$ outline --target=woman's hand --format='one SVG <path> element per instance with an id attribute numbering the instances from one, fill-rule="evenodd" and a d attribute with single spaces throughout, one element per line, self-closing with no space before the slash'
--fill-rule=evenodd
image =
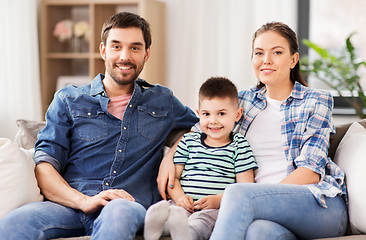
<path id="1" fill-rule="evenodd" d="M 173 157 L 175 153 L 177 145 L 179 141 L 179 139 L 175 145 L 170 149 L 163 159 L 160 165 L 157 180 L 158 188 L 159 192 L 163 199 L 167 199 L 166 189 L 168 184 L 170 188 L 174 188 L 175 168 L 173 161 Z"/>

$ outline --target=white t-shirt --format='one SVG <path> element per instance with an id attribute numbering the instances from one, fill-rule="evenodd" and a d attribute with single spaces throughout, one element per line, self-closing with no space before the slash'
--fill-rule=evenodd
<path id="1" fill-rule="evenodd" d="M 281 131 L 281 118 L 280 107 L 283 102 L 269 98 L 266 94 L 267 103 L 267 107 L 257 115 L 249 127 L 246 136 L 246 138 L 250 145 L 257 162 L 258 168 L 255 172 L 255 182 L 260 183 L 278 183 L 287 176 L 287 162 L 283 146 Z"/>

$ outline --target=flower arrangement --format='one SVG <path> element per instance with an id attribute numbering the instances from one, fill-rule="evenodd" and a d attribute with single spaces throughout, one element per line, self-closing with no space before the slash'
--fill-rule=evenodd
<path id="1" fill-rule="evenodd" d="M 76 37 L 80 38 L 87 35 L 89 29 L 89 25 L 88 22 L 84 21 L 78 21 L 80 22 L 76 22 L 73 27 L 73 32 Z"/>
<path id="2" fill-rule="evenodd" d="M 71 40 L 74 36 L 75 37 L 79 38 L 86 37 L 87 39 L 89 30 L 89 25 L 87 21 L 79 21 L 75 23 L 71 20 L 70 19 L 66 19 L 57 23 L 54 28 L 53 35 L 61 42 L 63 42 L 67 40 Z"/>
<path id="3" fill-rule="evenodd" d="M 63 42 L 72 38 L 73 30 L 72 32 L 73 21 L 68 19 L 60 21 L 56 24 L 54 29 L 53 34 L 56 38 L 57 37 L 60 42 Z"/>

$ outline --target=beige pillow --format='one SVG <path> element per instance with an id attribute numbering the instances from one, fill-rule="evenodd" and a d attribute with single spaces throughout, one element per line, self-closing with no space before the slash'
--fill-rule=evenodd
<path id="1" fill-rule="evenodd" d="M 339 144 L 335 154 L 334 161 L 345 173 L 345 178 L 349 200 L 349 209 L 350 229 L 353 234 L 366 233 L 366 181 L 366 176 L 365 172 L 366 166 L 366 130 L 363 126 L 356 122 L 349 127 L 349 128 Z"/>
<path id="2" fill-rule="evenodd" d="M 16 122 L 18 126 L 18 130 L 14 139 L 15 144 L 19 147 L 26 149 L 29 149 L 34 148 L 38 132 L 47 124 L 43 121 L 33 121 L 20 119 L 16 121 Z"/>
<path id="3" fill-rule="evenodd" d="M 43 197 L 40 193 L 35 176 L 34 171 L 35 164 L 32 158 L 34 150 L 25 150 L 16 146 L 10 139 L 4 138 L 0 138 L 0 196 L 1 194 L 0 203 L 0 219 L 14 209 L 24 204 L 36 201 L 42 201 Z"/>

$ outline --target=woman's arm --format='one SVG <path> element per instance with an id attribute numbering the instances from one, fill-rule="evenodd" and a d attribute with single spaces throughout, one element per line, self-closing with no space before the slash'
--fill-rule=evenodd
<path id="1" fill-rule="evenodd" d="M 288 184 L 295 184 L 302 185 L 311 184 L 315 184 L 319 182 L 320 180 L 320 174 L 317 173 L 307 168 L 303 167 L 299 167 L 292 172 L 279 183 Z"/>
<path id="2" fill-rule="evenodd" d="M 173 162 L 173 158 L 177 148 L 178 144 L 182 138 L 184 136 L 181 136 L 175 143 L 164 157 L 160 165 L 157 180 L 158 188 L 159 192 L 162 197 L 162 198 L 166 200 L 167 198 L 166 189 L 167 191 L 167 186 L 168 184 L 169 188 L 174 188 L 175 182 L 175 167 Z"/>
<path id="3" fill-rule="evenodd" d="M 329 145 L 329 139 L 331 132 L 334 132 L 334 126 L 331 120 L 332 119 L 333 99 L 331 95 L 327 92 L 321 92 L 315 91 L 307 95 L 304 106 L 308 106 L 309 116 L 305 123 L 304 127 L 305 131 L 302 133 L 300 147 L 300 154 L 294 159 L 294 163 L 297 168 L 281 181 L 281 183 L 294 184 L 318 184 L 324 174 L 325 176 L 325 169 L 327 162 L 327 157 Z"/>
<path id="4" fill-rule="evenodd" d="M 194 211 L 194 207 L 193 205 L 194 203 L 192 198 L 185 194 L 181 186 L 180 182 L 180 178 L 184 168 L 184 164 L 175 164 L 175 184 L 173 188 L 168 188 L 168 193 L 169 195 L 177 205 L 178 206 L 184 207 L 187 211 L 192 212 Z"/>
<path id="5" fill-rule="evenodd" d="M 180 184 L 180 178 L 184 168 L 184 165 L 182 164 L 174 164 L 175 170 L 174 183 L 175 183 L 174 187 L 166 189 L 170 197 L 176 202 L 180 196 L 185 195 L 185 194 Z"/>

